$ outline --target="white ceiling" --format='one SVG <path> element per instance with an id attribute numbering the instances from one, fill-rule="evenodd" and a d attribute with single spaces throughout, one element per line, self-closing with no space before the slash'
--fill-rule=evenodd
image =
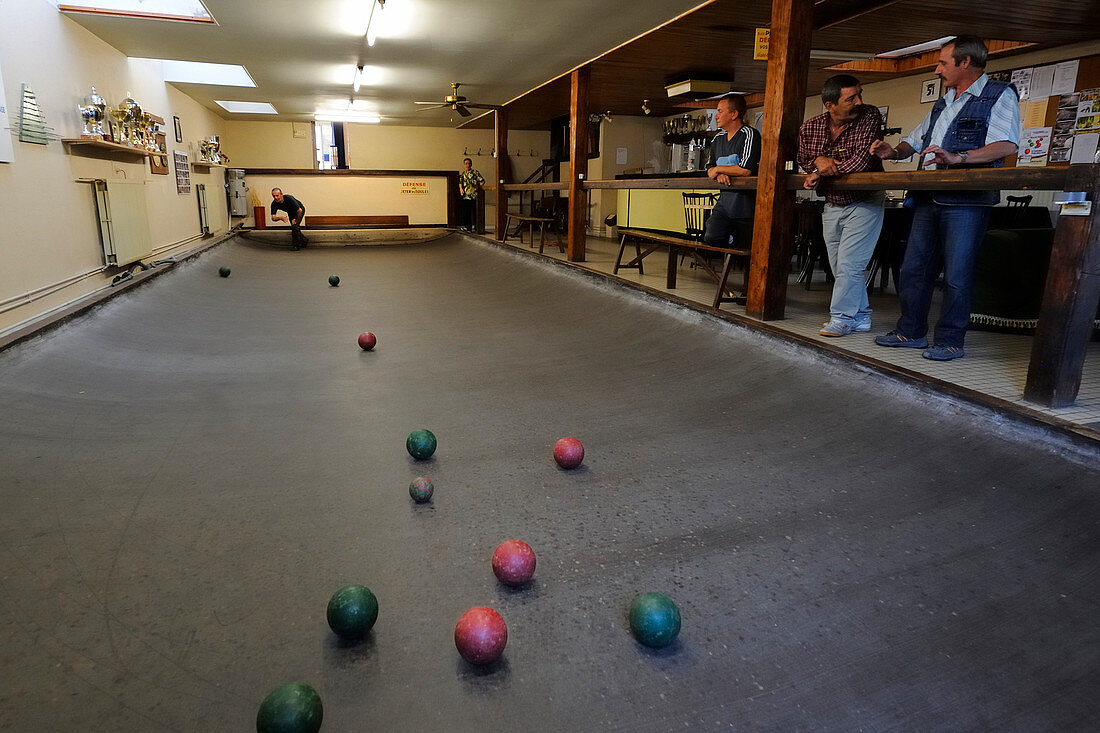
<path id="1" fill-rule="evenodd" d="M 376 82 L 364 84 L 356 97 L 382 116 L 383 124 L 452 126 L 463 119 L 450 110 L 419 111 L 413 100 L 440 100 L 450 92 L 449 83 L 457 80 L 470 101 L 499 105 L 697 6 L 708 4 L 702 0 L 485 0 L 387 0 L 376 45 L 368 49 L 363 38 L 371 0 L 203 0 L 218 25 L 149 20 L 74 13 L 66 15 L 127 56 L 238 64 L 245 66 L 258 86 L 251 88 L 174 84 L 191 97 L 225 119 L 309 120 L 318 108 L 346 106 L 352 91 L 352 75 L 358 61 L 378 69 Z M 214 103 L 215 99 L 273 103 L 279 116 L 230 114 Z"/>

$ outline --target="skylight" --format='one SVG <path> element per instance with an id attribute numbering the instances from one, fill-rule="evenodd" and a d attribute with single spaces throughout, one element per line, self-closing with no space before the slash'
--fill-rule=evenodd
<path id="1" fill-rule="evenodd" d="M 151 59 L 135 59 L 145 61 L 159 61 L 162 65 L 164 82 L 205 84 L 225 86 L 256 87 L 256 84 L 243 66 L 224 64 L 171 60 Z"/>
<path id="2" fill-rule="evenodd" d="M 953 36 L 948 36 L 918 44 L 913 45 L 898 49 L 877 54 L 875 58 L 897 58 L 914 55 L 928 51 L 939 49 L 955 37 Z"/>
<path id="3" fill-rule="evenodd" d="M 233 101 L 223 100 L 215 100 L 215 103 L 231 113 L 258 114 L 277 114 L 277 110 L 270 103 L 264 102 Z"/>
<path id="4" fill-rule="evenodd" d="M 89 2 L 78 0 L 53 0 L 60 11 L 152 19 L 170 20 L 209 23 L 215 22 L 201 0 L 96 0 Z"/>

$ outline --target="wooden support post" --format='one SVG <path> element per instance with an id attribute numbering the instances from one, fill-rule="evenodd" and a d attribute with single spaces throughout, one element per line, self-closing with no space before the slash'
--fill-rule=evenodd
<path id="1" fill-rule="evenodd" d="M 813 21 L 813 0 L 773 0 L 762 136 L 762 145 L 746 306 L 748 315 L 764 320 L 783 319 L 793 243 L 795 211 L 795 193 L 786 189 L 787 162 L 796 160 L 798 132 L 804 114 L 808 63 Z"/>
<path id="2" fill-rule="evenodd" d="M 495 232 L 497 240 L 504 241 L 506 234 L 506 227 L 508 204 L 508 193 L 501 187 L 506 183 L 512 183 L 508 179 L 510 175 L 507 155 L 508 145 L 507 115 L 504 109 L 496 109 L 494 113 L 494 148 L 496 157 L 495 162 L 495 174 L 497 198 Z"/>
<path id="3" fill-rule="evenodd" d="M 1063 216 L 1059 218 L 1053 241 L 1041 309 L 1032 349 L 1024 395 L 1025 399 L 1053 408 L 1069 406 L 1075 401 L 1079 390 L 1087 345 L 1091 334 L 1100 296 L 1100 164 L 1071 166 L 1066 191 L 1086 191 L 1093 207 L 1090 216 Z"/>
<path id="4" fill-rule="evenodd" d="M 590 69 L 586 66 L 575 70 L 571 74 L 570 135 L 570 179 L 568 183 L 568 229 L 567 260 L 575 262 L 585 262 L 587 210 L 587 192 L 582 186 L 587 177 L 588 163 L 588 121 Z"/>

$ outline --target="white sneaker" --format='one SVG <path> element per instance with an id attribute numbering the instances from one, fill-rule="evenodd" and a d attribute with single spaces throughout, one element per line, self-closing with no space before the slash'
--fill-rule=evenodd
<path id="1" fill-rule="evenodd" d="M 831 319 L 829 322 L 825 323 L 818 333 L 823 336 L 834 337 L 846 336 L 853 332 L 853 321 L 843 321 L 836 319 Z"/>

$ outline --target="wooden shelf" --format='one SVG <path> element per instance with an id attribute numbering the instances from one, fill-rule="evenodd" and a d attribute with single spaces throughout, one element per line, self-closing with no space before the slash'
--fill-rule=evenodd
<path id="1" fill-rule="evenodd" d="M 143 157 L 149 157 L 152 153 L 146 150 L 126 145 L 101 140 L 81 138 L 67 138 L 60 141 L 71 149 L 81 147 L 98 149 Z"/>
<path id="2" fill-rule="evenodd" d="M 228 166 L 221 164 L 216 164 L 207 162 L 193 161 L 192 160 L 191 165 L 195 167 L 210 168 L 227 168 Z"/>

